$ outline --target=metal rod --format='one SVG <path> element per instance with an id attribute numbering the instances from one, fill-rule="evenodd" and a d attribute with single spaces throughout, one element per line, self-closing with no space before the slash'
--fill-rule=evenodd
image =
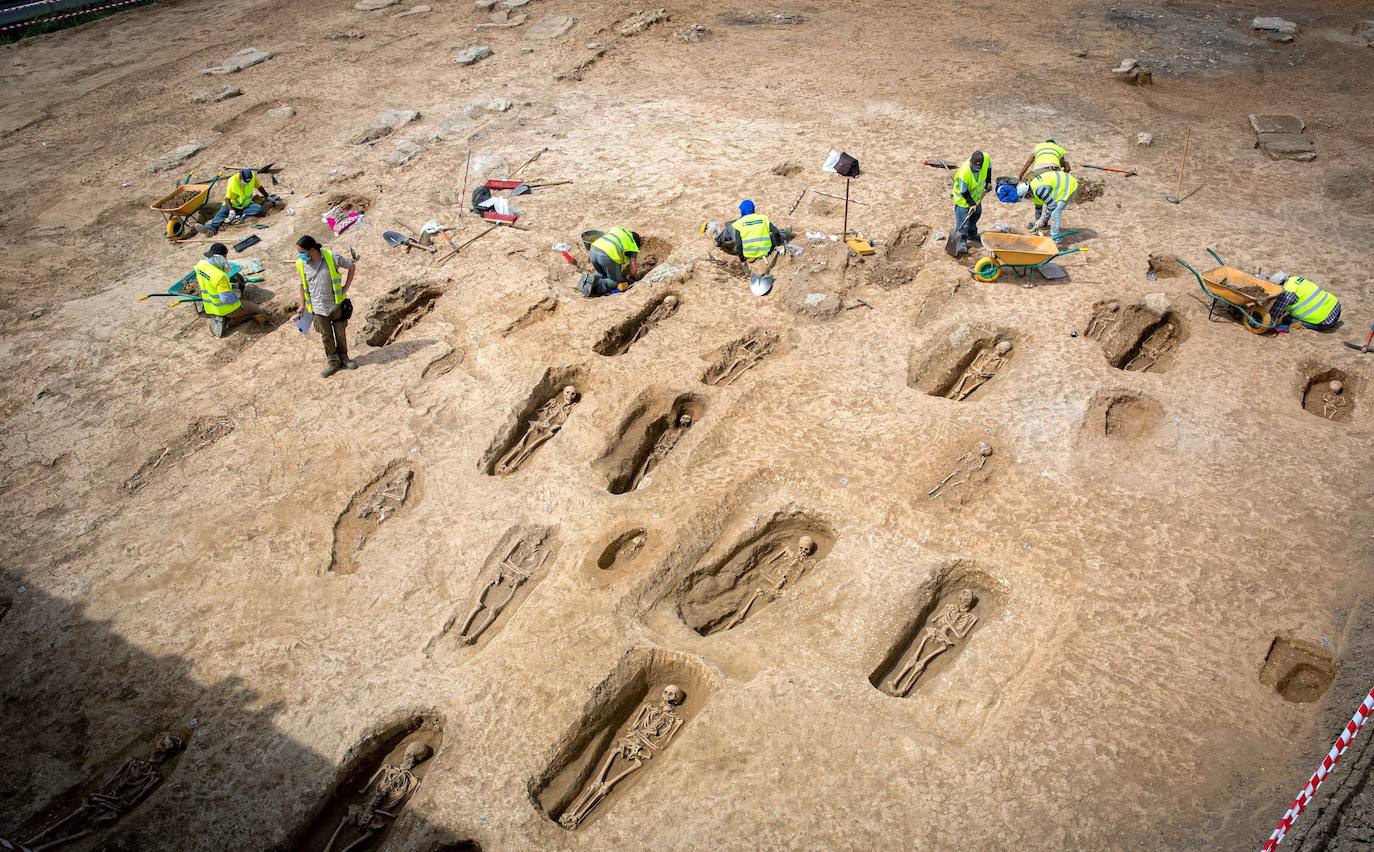
<path id="1" fill-rule="evenodd" d="M 841 239 L 847 239 L 848 231 L 847 223 L 848 221 L 848 213 L 850 198 L 849 199 L 850 179 L 847 176 L 846 180 L 844 216 L 844 222 Z"/>

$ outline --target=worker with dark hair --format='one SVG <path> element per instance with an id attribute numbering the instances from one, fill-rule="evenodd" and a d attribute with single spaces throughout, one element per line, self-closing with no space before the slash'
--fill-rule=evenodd
<path id="1" fill-rule="evenodd" d="M 628 289 L 630 281 L 638 274 L 638 257 L 641 239 L 639 234 L 623 227 L 616 227 L 602 233 L 589 247 L 589 257 L 594 271 L 584 275 L 579 287 L 586 296 L 598 296 Z"/>
<path id="2" fill-rule="evenodd" d="M 990 161 L 981 151 L 975 150 L 968 159 L 955 170 L 953 177 L 952 197 L 955 217 L 954 233 L 958 235 L 961 243 L 966 240 L 981 242 L 977 226 L 981 213 L 981 202 L 983 197 L 991 188 L 992 183 Z M 961 244 L 957 253 L 963 254 L 965 247 Z"/>
<path id="3" fill-rule="evenodd" d="M 227 184 L 224 202 L 207 225 L 197 225 L 197 230 L 211 236 L 215 235 L 232 212 L 240 219 L 265 215 L 269 208 L 278 201 L 277 197 L 266 193 L 252 169 L 243 168 L 231 176 Z M 261 203 L 255 200 L 255 196 L 261 196 Z"/>
<path id="4" fill-rule="evenodd" d="M 296 266 L 301 285 L 301 302 L 295 315 L 298 320 L 307 313 L 312 316 L 314 326 L 321 336 L 327 363 L 320 376 L 328 377 L 342 369 L 356 369 L 356 363 L 348 357 L 346 327 L 352 312 L 352 305 L 347 296 L 347 290 L 352 284 L 356 268 L 354 261 L 346 254 L 337 255 L 322 246 L 313 236 L 304 235 L 296 242 L 299 250 Z M 340 270 L 347 270 L 346 280 Z"/>
<path id="5" fill-rule="evenodd" d="M 265 320 L 264 310 L 258 305 L 243 299 L 244 284 L 231 278 L 230 265 L 227 259 L 228 247 L 218 242 L 211 245 L 194 269 L 203 311 L 210 318 L 212 335 L 220 338 L 232 326 L 251 319 L 260 322 Z"/>

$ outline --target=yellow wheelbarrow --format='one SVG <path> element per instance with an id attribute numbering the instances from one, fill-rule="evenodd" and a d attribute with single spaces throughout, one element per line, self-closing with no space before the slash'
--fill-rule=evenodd
<path id="1" fill-rule="evenodd" d="M 972 274 L 978 281 L 991 282 L 999 278 L 1003 269 L 1011 269 L 1017 276 L 1031 276 L 1037 269 L 1048 280 L 1044 273 L 1044 267 L 1059 257 L 1077 252 L 1086 252 L 1087 248 L 1079 247 L 1061 250 L 1054 240 L 1046 236 L 1010 234 L 994 232 L 985 232 L 980 236 L 984 247 L 992 256 L 982 258 L 973 266 Z"/>
<path id="2" fill-rule="evenodd" d="M 1276 329 L 1271 323 L 1269 309 L 1273 303 L 1285 290 L 1281 286 L 1226 265 L 1216 252 L 1209 248 L 1205 250 L 1220 264 L 1216 268 L 1200 273 L 1185 261 L 1175 258 L 1177 262 L 1194 275 L 1200 287 L 1210 300 L 1208 318 L 1212 321 L 1218 312 L 1238 314 L 1245 328 L 1250 332 L 1261 335 Z"/>
<path id="3" fill-rule="evenodd" d="M 198 212 L 206 205 L 211 190 L 223 175 L 220 173 L 209 183 L 191 184 L 189 173 L 184 181 L 176 184 L 172 192 L 151 204 L 150 208 L 162 214 L 166 222 L 165 231 L 168 238 L 174 240 L 183 240 L 196 235 L 193 220 Z"/>

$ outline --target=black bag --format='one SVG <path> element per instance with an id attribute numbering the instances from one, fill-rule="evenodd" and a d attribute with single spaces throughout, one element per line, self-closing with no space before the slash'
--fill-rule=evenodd
<path id="1" fill-rule="evenodd" d="M 492 197 L 491 190 L 484 186 L 478 186 L 473 190 L 471 198 L 471 212 L 476 213 L 480 215 L 484 209 L 480 205 Z"/>
<path id="2" fill-rule="evenodd" d="M 350 298 L 346 298 L 340 305 L 340 320 L 345 321 L 351 319 L 353 312 L 353 304 Z"/>
<path id="3" fill-rule="evenodd" d="M 858 161 L 854 157 L 842 152 L 834 167 L 836 173 L 847 178 L 857 178 L 861 176 L 861 172 Z"/>

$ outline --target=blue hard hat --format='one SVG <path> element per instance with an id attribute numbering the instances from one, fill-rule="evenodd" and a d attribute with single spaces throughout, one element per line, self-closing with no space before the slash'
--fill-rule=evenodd
<path id="1" fill-rule="evenodd" d="M 753 214 L 755 211 L 755 206 L 753 201 L 745 198 L 738 206 L 739 212 L 741 216 Z"/>
<path id="2" fill-rule="evenodd" d="M 1006 203 L 1015 203 L 1018 199 L 1017 187 L 1012 184 L 1000 184 L 996 190 L 996 195 L 999 201 Z"/>
<path id="3" fill-rule="evenodd" d="M 240 179 L 246 182 L 251 180 L 253 176 L 252 170 L 248 168 L 243 168 L 239 170 L 239 175 Z"/>

